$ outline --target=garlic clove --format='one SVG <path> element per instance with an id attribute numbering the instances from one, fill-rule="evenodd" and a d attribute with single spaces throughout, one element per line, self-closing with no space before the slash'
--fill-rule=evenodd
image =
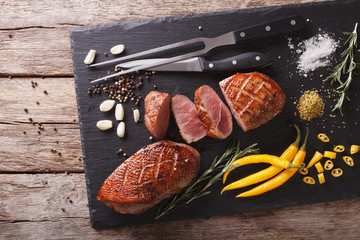
<path id="1" fill-rule="evenodd" d="M 99 107 L 100 111 L 105 112 L 110 111 L 113 107 L 115 104 L 115 100 L 106 100 L 104 101 L 103 101 Z"/>
<path id="2" fill-rule="evenodd" d="M 119 138 L 123 138 L 125 134 L 125 124 L 124 122 L 120 122 L 117 128 L 117 134 Z"/>
<path id="3" fill-rule="evenodd" d="M 124 118 L 124 109 L 122 104 L 120 103 L 116 105 L 115 112 L 115 117 L 117 121 L 122 121 Z"/>
<path id="4" fill-rule="evenodd" d="M 113 125 L 112 121 L 108 120 L 101 120 L 97 122 L 96 126 L 101 130 L 107 130 L 112 128 L 113 126 Z"/>
<path id="5" fill-rule="evenodd" d="M 88 53 L 84 60 L 85 65 L 86 64 L 90 64 L 94 61 L 96 53 L 96 50 L 91 49 Z"/>
<path id="6" fill-rule="evenodd" d="M 140 119 L 140 111 L 138 109 L 134 109 L 133 112 L 134 121 L 137 123 Z"/>
<path id="7" fill-rule="evenodd" d="M 118 44 L 120 45 L 117 45 L 111 48 L 110 51 L 113 55 L 116 55 L 122 53 L 124 51 L 125 47 L 123 44 Z"/>

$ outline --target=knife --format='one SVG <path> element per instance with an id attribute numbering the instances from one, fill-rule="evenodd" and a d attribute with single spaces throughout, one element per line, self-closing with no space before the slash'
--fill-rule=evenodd
<path id="1" fill-rule="evenodd" d="M 158 71 L 175 71 L 198 72 L 226 72 L 239 71 L 253 69 L 265 67 L 272 64 L 272 59 L 265 54 L 258 52 L 247 52 L 231 57 L 219 60 L 211 61 L 206 60 L 202 57 L 195 57 L 188 59 L 171 63 L 164 65 L 151 68 L 143 70 Z M 164 60 L 164 58 L 157 58 L 153 59 L 145 59 L 132 61 L 124 63 L 118 64 L 117 67 L 124 68 L 131 68 L 136 67 L 141 65 L 150 64 L 160 61 Z"/>
<path id="2" fill-rule="evenodd" d="M 258 25 L 235 31 L 229 32 L 214 38 L 196 38 L 172 44 L 156 48 L 107 61 L 90 65 L 92 67 L 123 61 L 163 51 L 196 43 L 203 43 L 203 49 L 155 62 L 139 66 L 123 71 L 108 75 L 92 81 L 89 83 L 94 83 L 117 76 L 133 72 L 139 70 L 155 67 L 201 55 L 206 53 L 212 49 L 220 46 L 231 45 L 248 40 L 262 38 L 298 30 L 302 29 L 305 21 L 302 16 L 294 16 L 288 17 Z"/>

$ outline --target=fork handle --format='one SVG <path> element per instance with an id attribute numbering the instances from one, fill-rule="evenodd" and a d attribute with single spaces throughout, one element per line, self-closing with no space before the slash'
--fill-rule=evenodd
<path id="1" fill-rule="evenodd" d="M 303 28 L 305 24 L 304 18 L 299 15 L 292 16 L 273 21 L 243 29 L 235 31 L 233 31 L 234 36 L 237 43 L 251 39 L 256 39 L 268 37 L 281 34 L 288 33 L 299 30 Z"/>

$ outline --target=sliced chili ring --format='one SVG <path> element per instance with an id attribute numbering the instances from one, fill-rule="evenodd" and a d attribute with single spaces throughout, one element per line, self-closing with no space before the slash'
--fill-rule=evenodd
<path id="1" fill-rule="evenodd" d="M 318 133 L 318 137 L 321 141 L 325 142 L 329 142 L 330 141 L 328 137 L 325 133 L 320 133 L 319 135 Z"/>
<path id="2" fill-rule="evenodd" d="M 331 170 L 334 166 L 333 162 L 331 160 L 327 160 L 324 165 L 324 169 L 327 170 Z"/>
<path id="3" fill-rule="evenodd" d="M 309 176 L 305 176 L 303 179 L 304 182 L 308 184 L 313 184 L 311 185 L 315 184 L 315 182 L 314 178 L 313 178 Z"/>
<path id="4" fill-rule="evenodd" d="M 336 177 L 340 177 L 343 173 L 343 170 L 339 168 L 336 168 L 332 170 L 332 173 L 331 171 L 332 176 Z"/>
<path id="5" fill-rule="evenodd" d="M 350 167 L 354 166 L 354 160 L 351 158 L 353 157 L 345 156 L 344 155 L 343 159 L 347 165 L 352 166 Z"/>
<path id="6" fill-rule="evenodd" d="M 346 148 L 342 145 L 338 145 L 334 147 L 334 151 L 337 152 L 343 152 L 345 149 Z"/>
<path id="7" fill-rule="evenodd" d="M 318 175 L 319 183 L 321 184 L 325 183 L 325 180 L 324 173 L 319 173 Z"/>
<path id="8" fill-rule="evenodd" d="M 306 168 L 301 168 L 298 170 L 300 174 L 304 175 L 308 174 L 308 169 Z"/>

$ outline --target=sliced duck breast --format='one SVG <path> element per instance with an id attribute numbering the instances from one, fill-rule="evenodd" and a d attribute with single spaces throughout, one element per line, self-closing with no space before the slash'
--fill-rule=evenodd
<path id="1" fill-rule="evenodd" d="M 146 126 L 150 133 L 158 139 L 163 139 L 165 136 L 169 125 L 170 113 L 170 108 L 171 96 L 167 93 L 163 93 L 155 91 L 151 91 L 145 98 L 144 102 L 145 114 L 144 118 Z"/>
<path id="2" fill-rule="evenodd" d="M 224 139 L 230 135 L 233 129 L 232 122 L 232 116 L 227 106 L 223 102 L 217 94 L 209 85 L 204 85 L 196 90 L 194 100 L 196 107 L 198 115 L 203 125 L 207 129 L 209 129 L 207 133 L 208 136 L 220 139 Z"/>
<path id="3" fill-rule="evenodd" d="M 243 73 L 239 73 L 221 81 L 219 84 L 223 94 L 232 112 L 232 113 L 240 127 L 245 131 L 256 128 L 268 122 L 281 112 L 284 107 L 287 98 L 277 83 L 269 77 L 263 74 L 256 72 L 242 74 Z"/>
<path id="4" fill-rule="evenodd" d="M 183 95 L 177 95 L 172 98 L 171 105 L 172 111 L 181 135 L 184 140 L 188 143 L 195 142 L 205 137 L 207 133 L 207 129 L 203 126 L 197 114 L 197 111 L 194 103 L 190 99 Z"/>

